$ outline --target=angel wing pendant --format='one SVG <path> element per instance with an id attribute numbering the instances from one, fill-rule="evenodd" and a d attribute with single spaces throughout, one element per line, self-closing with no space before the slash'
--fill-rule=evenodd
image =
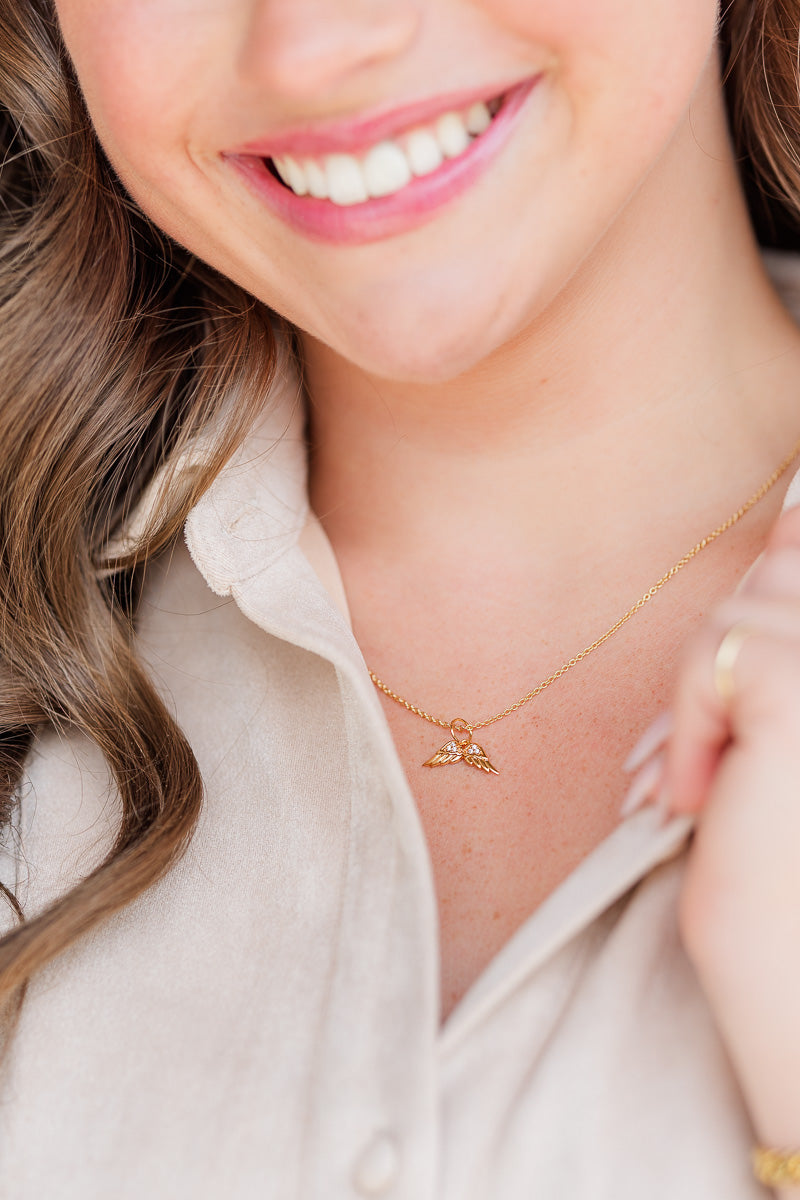
<path id="1" fill-rule="evenodd" d="M 472 740 L 472 728 L 465 722 L 457 721 L 450 727 L 451 739 L 427 761 L 421 765 L 425 767 L 434 767 L 462 761 L 475 768 L 487 773 L 500 774 L 491 763 L 483 748 Z M 463 733 L 465 737 L 458 737 Z"/>

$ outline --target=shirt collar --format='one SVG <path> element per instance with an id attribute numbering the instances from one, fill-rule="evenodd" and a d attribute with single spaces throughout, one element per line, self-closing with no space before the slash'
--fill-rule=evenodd
<path id="1" fill-rule="evenodd" d="M 287 353 L 281 354 L 273 385 L 261 419 L 189 514 L 185 529 L 186 541 L 195 564 L 215 594 L 230 595 L 235 586 L 269 567 L 297 543 L 309 515 L 304 401 L 300 379 Z"/>

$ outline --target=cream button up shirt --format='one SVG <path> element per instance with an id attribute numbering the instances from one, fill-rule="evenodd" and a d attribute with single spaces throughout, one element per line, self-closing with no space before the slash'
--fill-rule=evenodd
<path id="1" fill-rule="evenodd" d="M 33 979 L 13 1048 L 0 1074 L 0 1197 L 4 1200 L 431 1200 L 753 1200 L 765 1194 L 749 1172 L 752 1130 L 712 1016 L 678 937 L 676 910 L 692 823 L 684 817 L 661 824 L 648 808 L 623 821 L 527 919 L 439 1028 L 437 909 L 425 837 L 390 732 L 351 629 L 333 552 L 307 508 L 301 403 L 289 377 L 276 389 L 265 421 L 192 511 L 183 546 L 153 569 L 141 611 L 139 648 L 198 756 L 207 791 L 200 826 L 184 858 L 163 881 Z M 102 856 L 113 835 L 118 805 L 107 770 L 93 746 L 49 732 L 32 753 L 16 839 L 6 847 L 2 869 L 31 915 L 78 880 Z M 795 478 L 786 503 L 800 502 L 800 477 Z"/>

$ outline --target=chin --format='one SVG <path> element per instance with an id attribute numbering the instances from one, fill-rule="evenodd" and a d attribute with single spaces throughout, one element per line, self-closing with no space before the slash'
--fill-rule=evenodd
<path id="1" fill-rule="evenodd" d="M 401 383 L 418 384 L 443 384 L 464 375 L 486 360 L 515 337 L 524 321 L 522 313 L 510 313 L 502 303 L 468 313 L 451 301 L 421 312 L 418 304 L 401 310 L 399 306 L 380 312 L 372 312 L 368 321 L 364 320 L 349 330 L 327 330 L 321 338 L 339 354 L 372 376 Z"/>
<path id="2" fill-rule="evenodd" d="M 474 350 L 457 353 L 447 349 L 441 349 L 438 345 L 426 346 L 417 345 L 411 350 L 407 347 L 396 354 L 370 355 L 368 360 L 357 363 L 372 376 L 400 383 L 423 385 L 433 385 L 447 383 L 467 373 L 487 356 Z"/>
<path id="3" fill-rule="evenodd" d="M 400 344 L 361 347 L 345 356 L 372 376 L 402 383 L 425 385 L 445 383 L 464 375 L 490 355 L 498 347 L 490 343 L 484 345 L 474 341 L 468 345 L 447 343 L 438 338 L 422 338 Z"/>

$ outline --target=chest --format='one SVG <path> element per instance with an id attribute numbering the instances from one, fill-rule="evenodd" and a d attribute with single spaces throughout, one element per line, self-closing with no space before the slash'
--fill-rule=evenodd
<path id="1" fill-rule="evenodd" d="M 443 1021 L 500 950 L 541 903 L 619 823 L 619 809 L 630 782 L 621 767 L 641 731 L 660 711 L 659 698 L 667 693 L 675 664 L 665 660 L 646 678 L 628 676 L 624 687 L 615 669 L 558 681 L 562 686 L 500 722 L 474 733 L 498 773 L 487 773 L 460 761 L 430 768 L 423 765 L 451 736 L 387 701 L 386 714 L 425 832 L 435 884 L 439 916 L 442 1017 Z"/>
<path id="2" fill-rule="evenodd" d="M 621 600 L 597 589 L 561 588 L 549 608 L 519 596 L 514 604 L 500 585 L 460 601 L 460 622 L 432 619 L 430 614 L 454 612 L 452 602 L 428 579 L 424 606 L 401 594 L 399 586 L 372 593 L 353 586 L 349 591 L 354 630 L 367 662 L 379 664 L 384 677 L 398 688 L 411 680 L 413 704 L 450 706 L 434 715 L 450 720 L 457 715 L 482 726 L 474 735 L 498 774 L 485 773 L 460 761 L 433 767 L 422 766 L 451 738 L 447 729 L 430 724 L 384 696 L 381 701 L 426 837 L 438 904 L 442 1018 L 447 1016 L 496 955 L 533 912 L 619 824 L 619 810 L 631 782 L 622 766 L 643 731 L 670 705 L 683 646 L 711 605 L 732 592 L 760 551 L 773 514 L 763 508 L 762 523 L 740 529 L 738 538 L 708 548 L 700 571 L 682 573 L 656 600 L 619 628 Z M 570 665 L 539 694 L 499 721 L 483 724 L 566 664 Z M 573 663 L 576 647 L 588 645 L 587 631 L 611 630 L 615 612 L 619 629 Z M 657 577 L 657 566 L 636 564 L 635 576 Z M 632 578 L 620 594 L 635 595 L 638 585 Z M 386 629 L 400 630 L 403 636 L 387 640 Z M 368 593 L 372 603 L 358 603 Z"/>

